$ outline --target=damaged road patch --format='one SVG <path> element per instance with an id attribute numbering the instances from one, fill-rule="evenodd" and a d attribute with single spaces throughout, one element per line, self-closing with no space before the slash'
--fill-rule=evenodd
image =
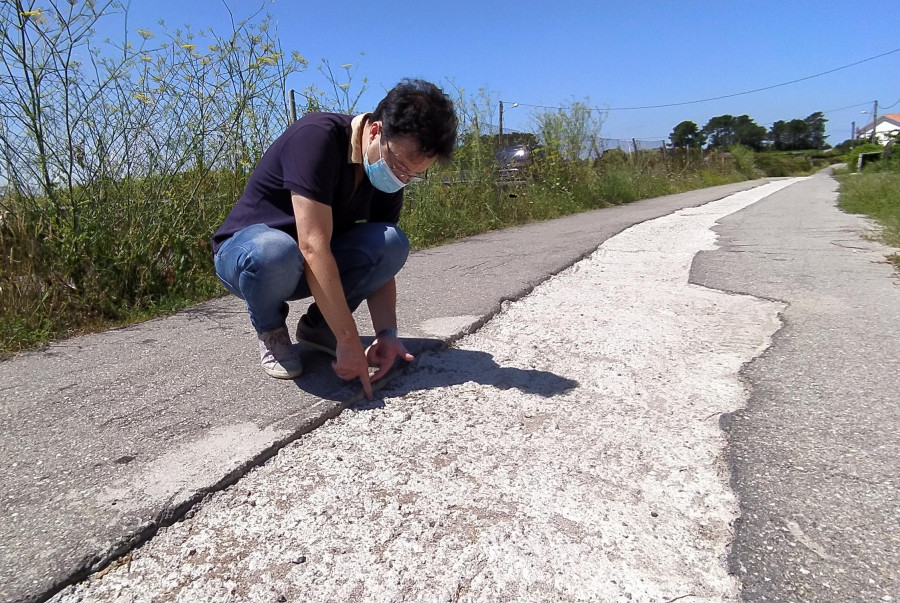
<path id="1" fill-rule="evenodd" d="M 724 565 L 737 507 L 723 455 L 725 440 L 717 418 L 742 406 L 748 394 L 738 375 L 742 366 L 763 351 L 779 326 L 780 303 L 703 288 L 687 282 L 695 253 L 715 247 L 714 222 L 794 182 L 786 179 L 635 226 L 606 241 L 592 256 L 550 279 L 450 349 L 421 355 L 413 372 L 384 388 L 382 400 L 357 407 L 291 444 L 231 488 L 211 496 L 193 517 L 167 528 L 131 556 L 129 563 L 61 592 L 54 601 L 247 600 L 457 600 L 576 601 L 628 599 L 665 602 L 691 594 L 691 601 L 737 601 L 739 585 Z"/>

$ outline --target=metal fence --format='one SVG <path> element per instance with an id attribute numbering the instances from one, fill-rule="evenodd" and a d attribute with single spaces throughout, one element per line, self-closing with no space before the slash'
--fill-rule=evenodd
<path id="1" fill-rule="evenodd" d="M 644 139 L 627 139 L 601 138 L 596 140 L 598 148 L 603 152 L 613 149 L 618 149 L 628 153 L 644 150 L 661 149 L 665 149 L 666 141 L 657 139 L 650 140 Z"/>
<path id="2" fill-rule="evenodd" d="M 673 147 L 664 139 L 642 139 L 632 138 L 626 139 L 591 136 L 585 140 L 579 154 L 580 158 L 586 160 L 598 159 L 604 155 L 607 151 L 616 150 L 629 154 L 639 151 L 658 150 L 665 152 Z M 535 132 L 510 129 L 506 129 L 501 136 L 495 131 L 490 131 L 490 135 L 498 138 L 498 143 L 501 148 L 519 146 L 540 146 L 539 135 Z"/>

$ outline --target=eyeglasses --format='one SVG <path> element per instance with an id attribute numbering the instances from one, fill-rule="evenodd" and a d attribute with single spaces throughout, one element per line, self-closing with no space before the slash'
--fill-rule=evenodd
<path id="1" fill-rule="evenodd" d="M 381 138 L 387 151 L 385 154 L 385 159 L 388 166 L 398 179 L 408 182 L 413 179 L 421 176 L 426 172 L 411 173 L 408 168 L 398 163 L 396 154 L 392 151 L 388 140 L 384 135 L 382 130 L 381 134 Z"/>

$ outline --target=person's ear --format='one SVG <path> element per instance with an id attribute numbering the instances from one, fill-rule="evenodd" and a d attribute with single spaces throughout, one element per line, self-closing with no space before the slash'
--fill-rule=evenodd
<path id="1" fill-rule="evenodd" d="M 370 123 L 369 136 L 369 142 L 371 143 L 375 138 L 381 131 L 382 123 L 379 121 Z"/>

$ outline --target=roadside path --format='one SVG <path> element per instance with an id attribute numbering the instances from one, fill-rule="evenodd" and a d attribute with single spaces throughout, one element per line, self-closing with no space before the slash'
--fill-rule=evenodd
<path id="1" fill-rule="evenodd" d="M 726 571 L 726 557 L 738 508 L 730 488 L 720 416 L 745 406 L 748 393 L 738 374 L 742 366 L 764 350 L 779 325 L 780 302 L 704 288 L 688 283 L 694 255 L 714 247 L 716 221 L 798 181 L 782 180 L 635 226 L 604 242 L 596 253 L 542 284 L 450 349 L 422 356 L 414 370 L 382 390 L 383 399 L 357 406 L 291 444 L 228 490 L 211 495 L 191 518 L 167 528 L 116 566 L 54 597 L 58 603 L 121 601 L 671 601 L 737 601 L 740 583 Z"/>

